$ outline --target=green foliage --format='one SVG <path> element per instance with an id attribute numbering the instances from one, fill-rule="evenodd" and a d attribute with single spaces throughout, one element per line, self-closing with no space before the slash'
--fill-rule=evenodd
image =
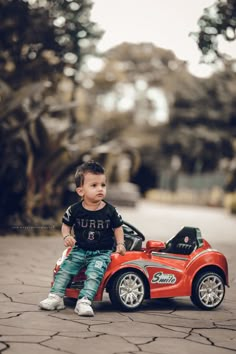
<path id="1" fill-rule="evenodd" d="M 91 1 L 87 0 L 68 1 L 68 0 L 34 0 L 29 1 L 19 0 L 0 0 L 0 78 L 13 87 L 20 87 L 24 81 L 34 81 L 41 80 L 46 77 L 51 80 L 57 78 L 57 74 L 61 75 L 63 72 L 68 76 L 74 78 L 79 67 L 82 55 L 92 48 L 93 40 L 100 38 L 102 32 L 98 29 L 97 25 L 89 20 L 90 12 L 92 5 Z"/>
<path id="2" fill-rule="evenodd" d="M 218 41 L 221 35 L 226 41 L 234 41 L 236 37 L 236 0 L 218 0 L 210 7 L 205 9 L 203 14 L 200 18 L 198 22 L 199 28 L 199 32 L 192 34 L 196 39 L 198 47 L 202 51 L 203 55 L 211 61 L 213 61 L 220 57 L 224 57 L 224 54 L 220 52 L 218 45 Z"/>
<path id="3" fill-rule="evenodd" d="M 91 148 L 92 141 L 88 142 L 80 138 L 72 149 L 73 135 L 77 134 L 78 128 L 76 122 L 72 120 L 69 98 L 63 98 L 59 112 L 51 112 L 51 105 L 59 101 L 57 89 L 64 76 L 70 77 L 71 82 L 75 81 L 82 57 L 88 51 L 93 51 L 94 40 L 100 37 L 101 33 L 96 24 L 90 21 L 89 17 L 92 4 L 90 0 L 78 0 L 74 1 L 66 0 L 0 0 L 0 141 L 0 158 L 2 163 L 0 169 L 0 208 L 1 226 L 12 224 L 34 224 L 35 217 L 45 217 L 54 216 L 61 203 L 62 194 L 66 187 L 68 176 L 81 161 L 82 156 Z M 55 121 L 53 131 L 48 124 L 54 118 Z"/>
<path id="4" fill-rule="evenodd" d="M 228 133 L 218 129 L 209 129 L 207 124 L 203 125 L 196 124 L 195 126 L 189 127 L 184 124 L 179 124 L 178 126 L 166 128 L 163 132 L 161 138 L 161 153 L 163 156 L 170 157 L 176 155 L 180 157 L 182 171 L 189 173 L 199 173 L 217 170 L 220 160 L 225 157 L 232 158 L 234 154 L 232 144 L 228 138 Z"/>
<path id="5" fill-rule="evenodd" d="M 232 159 L 234 155 L 234 139 L 236 135 L 236 118 L 235 113 L 236 91 L 236 74 L 232 62 L 228 62 L 223 70 L 206 79 L 202 79 L 195 77 L 188 72 L 184 62 L 178 59 L 170 51 L 159 48 L 149 43 L 133 44 L 124 43 L 107 51 L 103 69 L 94 75 L 92 89 L 85 89 L 90 108 L 90 117 L 93 122 L 100 116 L 101 126 L 104 119 L 104 130 L 108 136 L 114 138 L 114 134 L 120 135 L 138 145 L 144 166 L 169 169 L 173 155 L 179 155 L 182 171 L 189 173 L 212 171 L 218 168 L 221 159 Z M 165 122 L 150 119 L 159 105 L 158 96 L 149 96 L 150 90 L 159 89 L 163 91 L 168 102 L 169 116 Z M 119 98 L 132 101 L 133 105 L 129 106 L 127 110 L 119 110 Z M 109 100 L 109 114 L 106 110 L 105 104 Z M 125 91 L 125 85 L 131 90 Z"/>

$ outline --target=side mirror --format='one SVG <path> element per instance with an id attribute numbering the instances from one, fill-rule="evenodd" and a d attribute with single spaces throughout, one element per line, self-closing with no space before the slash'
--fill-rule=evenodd
<path id="1" fill-rule="evenodd" d="M 148 242 L 147 240 L 146 247 L 146 252 L 149 253 L 154 252 L 152 251 L 160 252 L 158 251 L 163 250 L 167 247 L 166 246 L 165 242 L 161 241 L 155 241 L 149 240 Z"/>

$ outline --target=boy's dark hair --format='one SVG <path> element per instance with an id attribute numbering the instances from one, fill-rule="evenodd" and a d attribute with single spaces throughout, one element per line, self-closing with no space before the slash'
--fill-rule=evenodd
<path id="1" fill-rule="evenodd" d="M 101 174 L 105 174 L 105 171 L 102 165 L 99 163 L 92 160 L 84 163 L 77 168 L 75 175 L 75 181 L 76 187 L 79 187 L 83 185 L 84 181 L 84 175 L 89 172 L 93 174 L 97 174 L 97 175 Z"/>

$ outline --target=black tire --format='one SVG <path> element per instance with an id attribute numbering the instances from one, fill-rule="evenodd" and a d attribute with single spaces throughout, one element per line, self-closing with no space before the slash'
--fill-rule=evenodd
<path id="1" fill-rule="evenodd" d="M 207 271 L 198 275 L 197 275 L 193 283 L 191 301 L 192 299 L 193 304 L 202 309 L 207 310 L 212 310 L 216 308 L 220 305 L 224 298 L 225 292 L 225 285 L 223 280 L 221 276 L 216 272 L 211 271 Z"/>
<path id="2" fill-rule="evenodd" d="M 133 311 L 139 309 L 145 297 L 145 287 L 144 282 L 141 275 L 134 271 L 126 271 L 126 272 L 116 275 L 112 283 L 111 287 L 109 291 L 109 296 L 112 303 L 115 307 L 121 310 L 128 311 Z"/>

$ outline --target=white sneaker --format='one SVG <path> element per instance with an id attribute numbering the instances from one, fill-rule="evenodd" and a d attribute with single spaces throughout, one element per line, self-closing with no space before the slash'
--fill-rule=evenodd
<path id="1" fill-rule="evenodd" d="M 74 311 L 80 316 L 93 317 L 94 315 L 94 314 L 93 310 L 91 306 L 91 302 L 92 301 L 88 300 L 85 296 L 77 301 L 76 306 Z"/>
<path id="2" fill-rule="evenodd" d="M 60 310 L 65 308 L 63 298 L 53 293 L 49 293 L 48 298 L 45 299 L 39 303 L 39 307 L 42 309 L 47 310 Z"/>

